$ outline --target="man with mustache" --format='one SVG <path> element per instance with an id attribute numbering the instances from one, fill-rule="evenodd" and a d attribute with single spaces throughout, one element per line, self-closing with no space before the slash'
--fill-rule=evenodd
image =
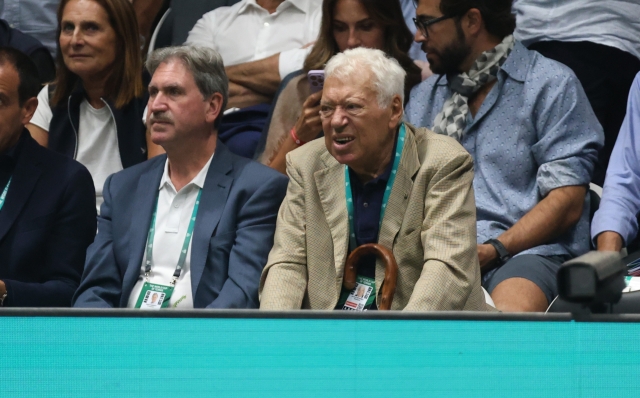
<path id="1" fill-rule="evenodd" d="M 82 280 L 74 298 L 74 306 L 104 308 L 141 308 L 144 297 L 156 292 L 165 294 L 162 308 L 256 308 L 258 304 L 258 281 L 272 243 L 277 211 L 285 194 L 287 178 L 269 168 L 232 154 L 217 138 L 217 127 L 228 96 L 228 83 L 221 57 L 212 49 L 185 46 L 164 48 L 154 52 L 147 60 L 147 68 L 152 76 L 149 86 L 148 121 L 152 141 L 165 149 L 166 154 L 112 175 L 105 181 L 104 200 L 98 222 L 98 232 L 94 244 L 89 247 Z"/>
<path id="2" fill-rule="evenodd" d="M 435 132 L 456 138 L 473 156 L 475 168 L 474 186 L 477 211 L 477 251 L 483 275 L 483 286 L 490 292 L 497 308 L 503 311 L 544 311 L 557 294 L 556 271 L 563 262 L 589 250 L 589 204 L 587 191 L 599 150 L 603 144 L 603 133 L 580 84 L 571 70 L 526 48 L 512 36 L 516 21 L 511 11 L 512 0 L 420 0 L 417 5 L 416 41 L 421 42 L 434 75 L 414 88 L 406 111 L 411 124 L 432 128 Z"/>
<path id="3" fill-rule="evenodd" d="M 392 251 L 398 266 L 397 281 L 390 309 L 410 311 L 461 310 L 475 311 L 487 309 L 480 281 L 480 272 L 475 247 L 475 210 L 472 185 L 473 167 L 471 156 L 453 139 L 438 135 L 424 128 L 416 128 L 403 122 L 404 70 L 395 59 L 387 57 L 382 51 L 360 47 L 335 55 L 326 65 L 324 87 L 320 107 L 324 138 L 309 143 L 287 154 L 287 170 L 290 180 L 286 198 L 280 210 L 273 247 L 260 284 L 260 309 L 272 310 L 310 309 L 327 310 L 374 310 L 384 302 L 380 293 L 385 289 L 385 264 L 371 255 L 364 257 L 358 266 L 354 289 L 342 288 L 346 256 L 360 245 L 377 243 Z"/>

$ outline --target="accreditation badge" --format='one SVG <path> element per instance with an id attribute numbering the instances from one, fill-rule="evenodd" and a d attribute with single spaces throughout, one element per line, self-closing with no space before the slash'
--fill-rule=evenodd
<path id="1" fill-rule="evenodd" d="M 170 286 L 155 284 L 146 281 L 143 286 L 135 307 L 144 310 L 158 310 L 162 308 L 167 308 L 174 289 L 174 287 Z"/>
<path id="2" fill-rule="evenodd" d="M 375 290 L 375 279 L 361 276 L 356 276 L 356 284 L 353 290 L 349 291 L 343 289 L 339 302 L 339 309 L 351 311 L 365 311 L 369 309 L 373 303 L 376 297 Z"/>

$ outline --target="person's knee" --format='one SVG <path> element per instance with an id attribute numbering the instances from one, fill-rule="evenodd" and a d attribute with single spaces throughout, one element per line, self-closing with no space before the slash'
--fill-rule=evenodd
<path id="1" fill-rule="evenodd" d="M 504 312 L 544 312 L 548 306 L 548 301 L 545 294 L 542 289 L 533 282 L 527 279 L 515 277 L 507 279 L 499 283 L 493 290 L 491 294 L 497 309 Z"/>

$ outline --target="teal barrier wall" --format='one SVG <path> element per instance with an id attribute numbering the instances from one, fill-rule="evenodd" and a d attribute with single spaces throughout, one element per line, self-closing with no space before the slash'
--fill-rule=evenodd
<path id="1" fill-rule="evenodd" d="M 0 343 L 0 397 L 179 397 L 200 396 L 247 397 L 406 397 L 423 396 L 446 397 L 607 397 L 634 395 L 633 380 L 640 368 L 639 323 L 605 323 L 456 320 L 285 319 L 37 317 L 0 316 L 3 334 Z"/>

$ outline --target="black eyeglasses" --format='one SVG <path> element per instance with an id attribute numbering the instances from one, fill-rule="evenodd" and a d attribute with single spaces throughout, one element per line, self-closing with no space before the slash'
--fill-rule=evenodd
<path id="1" fill-rule="evenodd" d="M 430 26 L 441 21 L 455 17 L 452 15 L 450 16 L 443 16 L 431 19 L 427 21 L 421 20 L 422 19 L 413 18 L 413 20 L 416 26 L 420 31 L 425 38 L 429 38 L 428 27 Z"/>

